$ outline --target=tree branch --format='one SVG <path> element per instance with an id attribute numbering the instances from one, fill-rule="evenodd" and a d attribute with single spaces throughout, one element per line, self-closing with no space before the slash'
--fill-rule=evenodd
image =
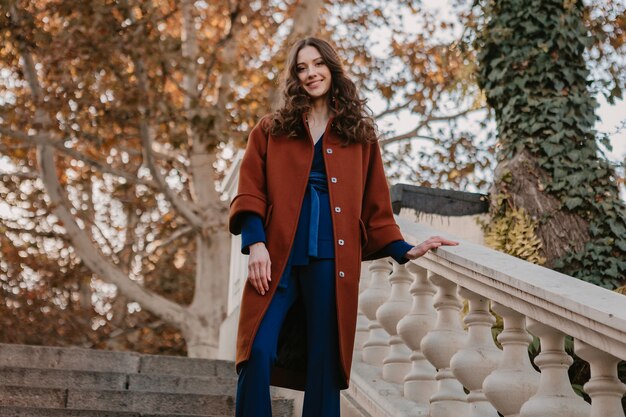
<path id="1" fill-rule="evenodd" d="M 131 58 L 133 62 L 137 80 L 137 84 L 141 97 L 139 107 L 140 119 L 139 124 L 140 132 L 140 136 L 143 148 L 144 162 L 150 171 L 152 176 L 167 199 L 183 218 L 194 228 L 201 231 L 203 226 L 201 217 L 198 215 L 201 211 L 192 201 L 184 200 L 177 195 L 169 186 L 156 165 L 153 153 L 154 133 L 153 129 L 148 122 L 150 114 L 147 105 L 142 103 L 149 103 L 149 87 L 147 75 L 143 61 L 136 54 L 132 54 Z M 137 23 L 134 15 L 131 11 L 129 18 L 133 23 Z"/>
<path id="2" fill-rule="evenodd" d="M 153 144 L 153 134 L 152 130 L 148 125 L 146 113 L 147 111 L 143 106 L 140 109 L 141 116 L 140 125 L 140 135 L 143 147 L 144 161 L 154 179 L 163 193 L 171 204 L 190 225 L 198 230 L 202 230 L 202 220 L 197 213 L 199 211 L 191 201 L 182 200 L 169 186 L 160 172 L 155 162 L 152 150 Z M 135 67 L 138 73 L 138 79 L 145 77 L 142 64 L 138 59 L 135 63 Z M 140 88 L 146 93 L 145 79 L 138 83 L 144 85 Z M 145 98 L 148 95 L 144 94 Z"/>
<path id="3" fill-rule="evenodd" d="M 36 174 L 32 172 L 0 172 L 0 173 L 3 177 L 7 176 L 9 177 L 14 176 L 23 179 L 31 180 L 35 180 L 39 178 L 40 177 Z M 3 180 L 4 182 L 4 177 Z"/>
<path id="4" fill-rule="evenodd" d="M 12 146 L 8 146 L 3 144 L 0 144 L 0 153 L 8 153 L 15 150 L 20 149 L 27 149 L 33 146 L 26 144 L 22 143 L 20 144 L 16 144 Z"/>
<path id="5" fill-rule="evenodd" d="M 169 246 L 170 244 L 183 237 L 194 232 L 193 228 L 189 226 L 185 226 L 177 229 L 166 239 L 154 241 L 147 245 L 145 250 L 141 252 L 137 252 L 136 254 L 143 257 L 152 253 L 163 247 Z"/>
<path id="6" fill-rule="evenodd" d="M 17 234 L 27 234 L 36 237 L 55 239 L 61 240 L 67 244 L 71 244 L 71 242 L 66 235 L 51 231 L 48 232 L 35 230 L 35 228 L 31 229 L 20 228 L 11 226 L 5 223 L 6 219 L 0 218 L 0 228 L 4 229 L 3 233 L 5 232 L 9 232 Z"/>
<path id="7" fill-rule="evenodd" d="M 411 101 L 407 101 L 406 103 L 393 107 L 389 107 L 378 114 L 373 116 L 374 119 L 379 119 L 389 114 L 391 114 L 403 109 L 407 108 L 413 102 Z"/>
<path id="8" fill-rule="evenodd" d="M 229 29 L 223 37 L 218 41 L 213 49 L 213 53 L 208 57 L 207 62 L 204 80 L 202 83 L 202 88 L 199 93 L 201 97 L 208 84 L 208 79 L 209 80 L 214 67 L 218 60 L 218 55 L 229 48 L 229 43 L 233 40 L 235 29 L 240 21 L 239 17 L 242 11 L 240 2 L 237 2 L 235 6 L 232 8 L 229 16 L 230 20 Z"/>
<path id="9" fill-rule="evenodd" d="M 128 275 L 109 262 L 94 245 L 84 230 L 79 227 L 74 217 L 68 208 L 68 203 L 64 197 L 61 186 L 58 179 L 53 150 L 50 146 L 40 145 L 38 149 L 38 157 L 42 178 L 54 209 L 55 214 L 59 217 L 79 256 L 92 271 L 101 277 L 106 278 L 119 287 L 120 291 L 125 295 L 135 300 L 157 315 L 170 322 L 180 324 L 184 319 L 185 311 L 181 306 L 147 290 L 135 282 L 129 279 Z"/>
<path id="10" fill-rule="evenodd" d="M 487 109 L 485 108 L 487 107 L 481 107 L 477 108 L 471 108 L 455 114 L 446 116 L 431 116 L 428 121 L 447 121 L 459 118 L 468 114 L 474 112 Z"/>
<path id="11" fill-rule="evenodd" d="M 153 145 L 152 153 L 155 160 L 165 161 L 170 163 L 174 166 L 178 166 L 181 168 L 180 171 L 184 171 L 188 166 L 189 162 L 184 155 L 175 151 L 162 147 L 160 143 L 156 142 Z M 139 156 L 143 157 L 143 149 L 139 150 L 124 146 L 118 146 L 119 150 L 128 154 L 134 157 Z"/>
<path id="12" fill-rule="evenodd" d="M 384 147 L 396 142 L 409 139 L 423 139 L 433 141 L 433 142 L 437 140 L 437 138 L 431 136 L 417 135 L 412 132 L 407 133 L 379 140 L 380 145 Z"/>
<path id="13" fill-rule="evenodd" d="M 115 264 L 119 266 L 119 258 L 113 247 L 111 243 L 104 232 L 97 223 L 93 219 L 81 217 L 80 219 L 88 226 L 96 230 L 98 234 L 104 243 L 105 247 L 109 250 L 110 256 Z M 91 233 L 95 240 L 96 239 L 95 234 Z"/>
<path id="14" fill-rule="evenodd" d="M 95 246 L 84 230 L 79 227 L 70 211 L 58 177 L 54 155 L 54 148 L 49 144 L 54 142 L 50 133 L 44 129 L 51 127 L 48 115 L 37 106 L 35 118 L 45 133 L 39 133 L 42 140 L 37 147 L 37 154 L 41 178 L 46 188 L 54 212 L 62 223 L 77 253 L 81 259 L 93 272 L 115 284 L 123 294 L 138 302 L 144 307 L 163 319 L 179 326 L 185 324 L 187 313 L 183 307 L 157 294 L 151 292 L 134 281 L 130 280 L 128 275 L 107 260 Z M 18 50 L 22 58 L 23 66 L 23 71 L 32 93 L 35 105 L 40 106 L 42 102 L 41 87 L 35 71 L 34 60 L 21 39 L 15 39 Z M 10 8 L 10 18 L 17 28 L 20 24 L 16 7 L 12 4 Z"/>
<path id="15" fill-rule="evenodd" d="M 463 111 L 452 115 L 444 116 L 436 116 L 428 115 L 412 130 L 403 134 L 387 138 L 382 138 L 378 141 L 382 147 L 402 140 L 420 138 L 432 140 L 435 140 L 435 138 L 419 135 L 418 132 L 432 122 L 445 121 L 453 120 L 479 110 L 485 109 L 482 106 L 481 108 L 469 109 Z"/>
<path id="16" fill-rule="evenodd" d="M 182 154 L 170 149 L 166 149 L 160 143 L 153 143 L 153 153 L 156 159 L 164 160 L 172 162 L 177 162 L 187 167 L 188 162 Z M 98 146 L 104 142 L 99 136 L 81 131 L 80 136 L 82 139 L 83 137 L 92 142 L 98 144 Z M 126 152 L 130 155 L 142 155 L 142 151 L 130 148 L 122 145 L 117 145 L 116 149 Z M 130 135 L 116 134 L 113 139 L 119 143 L 123 140 L 135 140 L 138 135 Z M 157 124 L 164 122 L 161 120 L 157 120 Z M 120 82 L 125 83 L 121 79 Z M 129 82 L 125 82 L 126 85 Z"/>
<path id="17" fill-rule="evenodd" d="M 116 176 L 122 178 L 133 184 L 141 184 L 156 190 L 160 190 L 159 186 L 153 181 L 142 179 L 130 173 L 120 170 L 115 169 L 107 164 L 85 155 L 71 148 L 67 148 L 61 141 L 51 141 L 46 135 L 40 134 L 29 135 L 25 133 L 17 131 L 0 126 L 0 135 L 6 135 L 30 144 L 38 146 L 41 145 L 52 146 L 56 149 L 77 160 L 84 162 L 91 167 L 98 171 Z"/>

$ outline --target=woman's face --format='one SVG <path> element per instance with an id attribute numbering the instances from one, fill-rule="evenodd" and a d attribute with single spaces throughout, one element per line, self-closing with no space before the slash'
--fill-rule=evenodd
<path id="1" fill-rule="evenodd" d="M 297 53 L 296 68 L 296 72 L 301 83 L 306 91 L 312 99 L 316 99 L 326 95 L 330 88 L 332 79 L 330 71 L 318 50 L 312 46 L 306 46 Z"/>

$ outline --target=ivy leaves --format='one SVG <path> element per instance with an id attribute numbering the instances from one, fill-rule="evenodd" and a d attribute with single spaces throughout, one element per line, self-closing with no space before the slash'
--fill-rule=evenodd
<path id="1" fill-rule="evenodd" d="M 532 219 L 523 208 L 518 209 L 514 208 L 507 211 L 501 216 L 498 217 L 488 224 L 483 224 L 485 235 L 485 242 L 488 246 L 532 263 L 542 265 L 547 261 L 541 254 L 542 246 L 542 242 L 536 235 L 537 220 Z"/>
<path id="2" fill-rule="evenodd" d="M 500 161 L 508 160 L 523 150 L 529 152 L 549 178 L 543 191 L 552 194 L 561 202 L 561 210 L 568 210 L 581 218 L 588 224 L 590 239 L 579 253 L 570 253 L 555 263 L 556 268 L 582 279 L 610 288 L 622 285 L 626 279 L 626 210 L 624 202 L 620 200 L 612 166 L 603 157 L 593 127 L 597 118 L 594 111 L 598 104 L 589 92 L 589 73 L 582 53 L 594 43 L 582 21 L 583 7 L 580 1 L 536 0 L 493 0 L 485 10 L 489 15 L 485 26 L 476 40 L 479 61 L 478 82 L 485 92 L 488 102 L 495 110 L 498 126 L 500 151 L 498 157 Z M 493 231 L 499 230 L 498 224 L 508 217 L 517 215 L 514 207 L 510 213 L 496 214 Z"/>

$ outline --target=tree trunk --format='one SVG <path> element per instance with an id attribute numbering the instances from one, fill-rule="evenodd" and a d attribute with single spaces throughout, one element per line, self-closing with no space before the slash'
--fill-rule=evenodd
<path id="1" fill-rule="evenodd" d="M 562 205 L 554 195 L 545 192 L 545 187 L 549 180 L 548 176 L 528 152 L 522 151 L 510 160 L 501 161 L 496 168 L 494 177 L 494 184 L 490 191 L 491 196 L 508 195 L 508 203 L 517 208 L 522 208 L 532 217 L 540 220 L 535 232 L 542 242 L 542 253 L 546 260 L 545 266 L 553 268 L 556 260 L 565 256 L 570 252 L 578 252 L 583 250 L 585 242 L 589 241 L 588 224 L 578 216 L 562 210 Z M 498 211 L 498 207 L 493 207 L 494 211 Z"/>
<path id="2" fill-rule="evenodd" d="M 219 333 L 220 327 L 226 316 L 226 305 L 228 298 L 228 287 L 230 248 L 230 235 L 226 229 L 214 232 L 209 239 L 199 236 L 196 241 L 197 246 L 196 285 L 193 300 L 188 310 L 193 320 L 185 324 L 183 331 L 187 345 L 189 357 L 216 357 L 218 351 Z"/>

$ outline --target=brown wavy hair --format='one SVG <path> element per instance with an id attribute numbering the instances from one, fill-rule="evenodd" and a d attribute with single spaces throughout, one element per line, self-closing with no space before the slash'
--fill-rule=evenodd
<path id="1" fill-rule="evenodd" d="M 319 52 L 331 74 L 331 84 L 327 97 L 329 108 L 334 110 L 334 118 L 332 127 L 339 135 L 345 145 L 352 143 L 368 143 L 377 141 L 377 132 L 375 123 L 366 106 L 366 100 L 360 98 L 356 87 L 346 74 L 337 53 L 329 43 L 321 39 L 309 37 L 295 43 L 290 51 L 282 79 L 283 106 L 272 115 L 270 130 L 271 135 L 287 135 L 291 137 L 307 138 L 306 129 L 302 120 L 302 114 L 311 109 L 311 99 L 302 85 L 296 70 L 297 64 L 297 56 L 300 50 L 307 46 L 315 47 Z"/>

